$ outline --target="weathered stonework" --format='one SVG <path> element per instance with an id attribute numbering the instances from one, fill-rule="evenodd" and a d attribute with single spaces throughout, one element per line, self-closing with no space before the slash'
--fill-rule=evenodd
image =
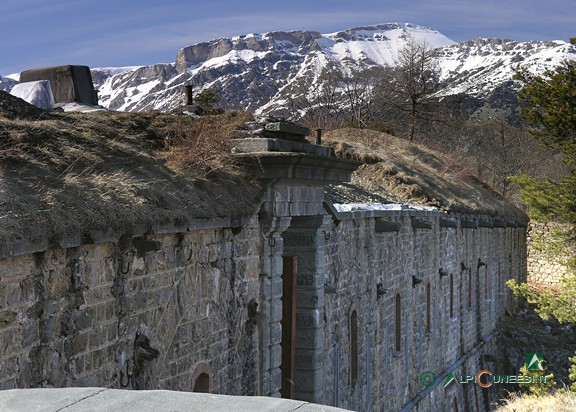
<path id="1" fill-rule="evenodd" d="M 197 365 L 209 359 L 211 390 L 218 393 L 257 394 L 258 325 L 249 318 L 248 307 L 251 300 L 259 301 L 260 236 L 253 222 L 236 234 L 228 227 L 148 237 L 162 244 L 160 250 L 140 255 L 132 246 L 113 242 L 55 250 L 5 259 L 0 262 L 0 303 L 3 313 L 12 315 L 0 330 L 3 370 L 1 388 L 27 387 L 96 386 L 193 390 L 191 378 Z M 133 361 L 134 341 L 136 333 L 144 333 L 149 337 L 151 346 L 160 351 L 160 357 L 137 370 Z"/>
<path id="2" fill-rule="evenodd" d="M 528 240 L 528 280 L 531 284 L 547 287 L 557 287 L 561 285 L 561 279 L 570 273 L 565 263 L 566 260 L 573 251 L 562 248 L 556 254 L 541 249 L 542 243 L 553 243 L 557 244 L 559 241 L 552 238 L 552 232 L 561 228 L 557 225 L 552 223 L 548 225 L 540 224 L 536 222 L 531 222 Z"/>
<path id="3" fill-rule="evenodd" d="M 293 154 L 263 156 L 258 159 L 268 181 L 260 208 L 250 217 L 237 222 L 224 218 L 193 222 L 184 227 L 165 227 L 119 236 L 112 233 L 89 239 L 71 238 L 52 248 L 0 247 L 13 255 L 0 260 L 0 388 L 83 386 L 144 389 L 204 390 L 222 394 L 279 396 L 285 383 L 282 368 L 288 345 L 283 336 L 283 303 L 287 273 L 283 261 L 288 258 L 297 262 L 295 289 L 295 351 L 292 382 L 294 398 L 361 411 L 396 410 L 451 410 L 456 402 L 464 410 L 486 410 L 492 393 L 473 385 L 453 385 L 443 389 L 442 380 L 449 372 L 474 373 L 483 368 L 499 368 L 487 361 L 494 350 L 492 335 L 497 319 L 515 304 L 504 282 L 509 279 L 526 280 L 526 230 L 524 223 L 499 217 L 409 209 L 338 213 L 324 195 L 324 183 L 348 179 L 356 164 L 345 160 Z M 420 373 L 430 371 L 438 378 L 426 388 L 420 380 Z"/>
<path id="4" fill-rule="evenodd" d="M 430 390 L 424 388 L 419 379 L 421 372 L 430 371 L 440 378 L 452 371 L 475 373 L 479 370 L 481 355 L 494 350 L 489 344 L 496 320 L 514 303 L 504 283 L 509 278 L 523 279 L 525 275 L 525 228 L 441 228 L 439 222 L 446 214 L 426 212 L 381 212 L 388 220 L 400 223 L 400 232 L 376 233 L 374 218 L 349 217 L 333 228 L 326 248 L 325 267 L 328 274 L 327 283 L 336 289 L 335 293 L 325 294 L 325 321 L 324 402 L 354 410 L 397 410 L 405 406 L 409 410 L 449 410 L 455 396 L 460 405 L 471 402 L 473 385 L 444 389 L 438 384 Z M 358 339 L 358 381 L 353 385 L 349 384 L 350 371 L 349 332 L 346 320 L 352 307 L 357 311 L 359 320 Z M 395 299 L 397 294 L 401 297 L 400 350 L 395 349 Z M 431 229 L 414 229 L 411 222 L 416 215 L 433 222 Z M 379 296 L 376 288 L 379 277 L 388 293 Z M 431 294 L 430 314 L 427 319 L 426 296 L 428 286 Z M 453 282 L 452 317 L 450 307 L 450 276 Z M 413 287 L 412 276 L 420 278 L 423 282 Z M 448 274 L 443 277 L 439 275 L 440 268 Z M 463 410 L 477 410 L 472 406 Z M 425 325 L 428 318 L 432 325 Z M 478 266 L 479 259 L 485 265 Z"/>

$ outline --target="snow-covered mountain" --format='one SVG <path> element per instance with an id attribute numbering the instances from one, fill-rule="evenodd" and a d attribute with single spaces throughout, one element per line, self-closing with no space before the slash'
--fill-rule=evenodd
<path id="1" fill-rule="evenodd" d="M 8 77 L 0 76 L 0 90 L 8 92 L 19 82 L 17 80 L 11 77 Z"/>
<path id="2" fill-rule="evenodd" d="M 467 95 L 472 101 L 476 99 L 479 111 L 488 111 L 488 113 L 507 111 L 508 120 L 512 120 L 514 109 L 517 105 L 517 95 L 518 85 L 512 80 L 515 70 L 520 66 L 524 67 L 534 74 L 542 74 L 547 69 L 553 69 L 566 59 L 576 60 L 576 46 L 563 41 L 540 41 L 518 42 L 510 40 L 494 39 L 477 39 L 436 49 L 435 54 L 441 73 L 441 79 L 445 81 L 448 87 L 445 93 L 453 95 L 462 94 Z"/>
<path id="3" fill-rule="evenodd" d="M 510 40 L 480 39 L 457 43 L 433 29 L 406 23 L 390 23 L 351 29 L 329 34 L 310 31 L 276 32 L 224 38 L 185 47 L 178 52 L 174 63 L 136 67 L 93 69 L 94 84 L 99 90 L 99 103 L 111 109 L 126 111 L 171 110 L 183 103 L 183 84 L 192 84 L 195 93 L 206 88 L 215 87 L 221 90 L 222 101 L 230 108 L 245 109 L 260 113 L 279 112 L 293 102 L 297 94 L 305 94 L 319 88 L 324 80 L 323 71 L 328 65 L 336 63 L 348 68 L 363 69 L 396 64 L 398 54 L 410 41 L 423 42 L 435 50 L 435 58 L 441 73 L 441 79 L 449 85 L 445 95 L 464 93 L 492 107 L 508 104 L 516 98 L 511 76 L 519 63 L 539 74 L 546 68 L 553 68 L 564 59 L 576 59 L 576 47 L 563 41 L 547 41 L 515 42 Z"/>
<path id="4" fill-rule="evenodd" d="M 221 91 L 222 99 L 228 106 L 260 112 L 273 111 L 284 105 L 295 84 L 314 85 L 327 63 L 335 61 L 364 67 L 394 64 L 399 51 L 411 40 L 423 41 L 433 48 L 448 46 L 456 43 L 434 29 L 408 24 L 391 23 L 357 28 L 330 34 L 308 31 L 278 32 L 255 34 L 219 39 L 186 47 L 179 51 L 174 64 L 158 64 L 144 67 L 107 78 L 101 83 L 95 82 L 99 90 L 100 104 L 115 110 L 138 111 L 155 109 L 166 110 L 176 108 L 182 102 L 182 87 L 185 82 L 193 85 L 196 91 L 209 87 L 218 87 Z M 95 77 L 105 79 L 97 68 Z"/>

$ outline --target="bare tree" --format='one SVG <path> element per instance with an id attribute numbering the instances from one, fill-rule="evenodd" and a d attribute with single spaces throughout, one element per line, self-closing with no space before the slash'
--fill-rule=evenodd
<path id="1" fill-rule="evenodd" d="M 376 117 L 376 106 L 374 100 L 374 90 L 381 77 L 381 70 L 376 68 L 370 69 L 346 68 L 342 67 L 341 74 L 340 86 L 344 96 L 344 101 L 348 112 L 349 122 L 350 126 L 363 128 L 368 127 L 370 122 Z"/>
<path id="2" fill-rule="evenodd" d="M 294 120 L 299 120 L 311 128 L 317 128 L 328 129 L 346 126 L 359 127 L 367 127 L 369 122 L 374 116 L 373 90 L 381 77 L 377 69 L 365 69 L 353 66 L 348 66 L 336 61 L 330 61 L 312 81 L 293 85 L 289 99 Z"/>
<path id="3" fill-rule="evenodd" d="M 342 76 L 339 66 L 335 62 L 330 62 L 325 66 L 323 66 L 315 76 L 307 81 L 294 82 L 291 86 L 290 93 L 287 93 L 292 119 L 297 120 L 314 129 L 331 129 L 341 127 L 345 124 L 345 113 L 342 103 L 342 96 L 339 86 Z"/>
<path id="4" fill-rule="evenodd" d="M 487 183 L 494 189 L 507 198 L 517 198 L 517 190 L 509 177 L 524 173 L 534 176 L 551 176 L 558 171 L 558 161 L 552 155 L 541 147 L 536 139 L 526 131 L 509 125 L 502 120 L 490 118 L 462 119 L 449 123 L 443 123 L 438 135 L 426 142 L 430 146 L 442 153 L 446 156 L 445 163 L 450 164 L 447 160 L 453 160 L 455 166 L 464 165 L 468 171 Z"/>
<path id="5" fill-rule="evenodd" d="M 434 121 L 434 114 L 438 106 L 438 93 L 441 89 L 441 84 L 439 78 L 439 69 L 436 65 L 429 47 L 426 43 L 412 40 L 400 51 L 395 66 L 387 68 L 377 91 L 377 100 L 381 110 L 381 116 L 390 120 L 397 124 L 399 130 L 403 130 L 409 139 L 413 141 L 419 126 Z M 400 127 L 406 123 L 408 127 Z"/>

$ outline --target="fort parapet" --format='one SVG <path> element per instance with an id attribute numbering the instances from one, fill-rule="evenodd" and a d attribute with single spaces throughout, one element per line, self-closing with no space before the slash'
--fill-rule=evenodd
<path id="1" fill-rule="evenodd" d="M 283 396 L 360 411 L 399 410 L 487 410 L 491 394 L 474 385 L 441 385 L 444 378 L 454 370 L 474 372 L 491 367 L 489 355 L 494 355 L 493 331 L 499 317 L 514 307 L 514 299 L 504 283 L 509 279 L 526 279 L 526 220 L 503 213 L 497 215 L 404 206 L 374 210 L 361 206 L 346 210 L 325 195 L 326 184 L 349 181 L 359 163 L 318 154 L 322 150 L 293 139 L 280 144 L 297 146 L 300 153 L 267 151 L 277 143 L 248 143 L 238 150 L 247 162 L 254 161 L 261 167 L 264 193 L 256 209 L 240 217 L 191 218 L 185 222 L 136 228 L 126 233 L 113 230 L 59 237 L 57 241 L 30 239 L 2 246 L 0 265 L 0 388 L 95 386 L 112 388 L 165 389 L 239 395 Z M 422 373 L 431 372 L 437 379 L 422 384 Z"/>

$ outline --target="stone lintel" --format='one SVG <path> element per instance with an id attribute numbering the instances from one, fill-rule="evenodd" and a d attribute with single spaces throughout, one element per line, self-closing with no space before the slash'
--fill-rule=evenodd
<path id="1" fill-rule="evenodd" d="M 445 218 L 441 218 L 440 217 L 439 222 L 440 227 L 447 228 L 457 228 L 458 226 L 458 221 L 455 219 Z"/>
<path id="2" fill-rule="evenodd" d="M 171 234 L 175 232 L 179 233 L 183 233 L 187 231 L 188 229 L 188 225 L 184 224 L 185 225 L 174 226 L 176 225 L 156 225 L 152 226 L 150 232 L 154 234 Z"/>
<path id="3" fill-rule="evenodd" d="M 462 219 L 460 223 L 461 228 L 475 229 L 478 228 L 478 222 L 473 220 L 466 220 Z"/>
<path id="4" fill-rule="evenodd" d="M 493 220 L 493 227 L 503 228 L 507 226 L 506 222 L 501 220 L 495 220 L 497 219 Z"/>
<path id="5" fill-rule="evenodd" d="M 234 139 L 231 140 L 234 146 L 233 151 L 235 153 L 247 153 L 270 152 L 286 152 L 305 153 L 327 157 L 331 156 L 331 148 L 326 146 L 311 144 L 312 143 L 280 139 L 282 138 L 250 137 L 252 138 Z"/>
<path id="6" fill-rule="evenodd" d="M 64 236 L 54 236 L 49 239 L 49 248 L 60 248 L 65 249 L 77 246 L 82 244 L 82 234 L 77 233 L 72 235 Z"/>
<path id="7" fill-rule="evenodd" d="M 324 206 L 324 210 L 331 216 L 337 226 L 340 223 L 341 217 L 340 213 L 339 213 L 331 202 L 325 201 L 323 203 Z"/>
<path id="8" fill-rule="evenodd" d="M 162 248 L 162 243 L 163 242 L 159 241 L 138 238 L 133 240 L 133 245 L 142 257 L 146 252 L 157 251 Z"/>
<path id="9" fill-rule="evenodd" d="M 377 233 L 394 232 L 399 232 L 401 228 L 401 223 L 397 222 L 389 221 L 381 219 L 376 219 L 375 224 L 375 232 Z"/>
<path id="10" fill-rule="evenodd" d="M 416 217 L 412 217 L 411 222 L 413 228 L 426 229 L 432 229 L 432 222 L 427 220 L 415 218 Z"/>
<path id="11" fill-rule="evenodd" d="M 265 130 L 267 131 L 285 133 L 304 137 L 310 134 L 310 130 L 309 129 L 298 125 L 293 123 L 280 121 L 278 122 L 273 122 L 265 124 Z"/>
<path id="12" fill-rule="evenodd" d="M 248 154 L 240 155 L 240 159 L 249 162 L 257 162 L 258 166 L 263 170 L 261 177 L 264 179 L 284 179 L 293 181 L 298 180 L 316 183 L 322 185 L 329 183 L 346 182 L 350 181 L 352 173 L 359 167 L 360 163 L 348 160 L 329 157 L 323 157 L 306 154 L 296 153 L 281 153 L 267 152 L 253 155 Z"/>
<path id="13" fill-rule="evenodd" d="M 478 226 L 481 227 L 486 228 L 490 228 L 494 227 L 492 220 L 484 219 L 480 219 L 478 222 Z"/>

